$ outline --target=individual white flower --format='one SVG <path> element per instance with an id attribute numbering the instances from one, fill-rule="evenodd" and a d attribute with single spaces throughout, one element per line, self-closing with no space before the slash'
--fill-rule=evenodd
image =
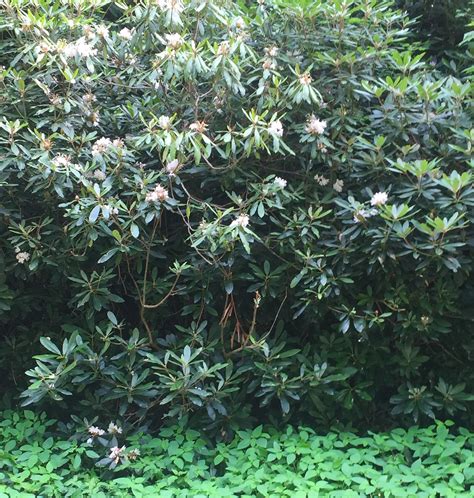
<path id="1" fill-rule="evenodd" d="M 306 86 L 310 85 L 312 81 L 312 78 L 310 74 L 309 73 L 305 73 L 299 76 L 299 81 L 301 85 Z"/>
<path id="2" fill-rule="evenodd" d="M 276 57 L 279 51 L 279 49 L 277 46 L 273 46 L 271 47 L 265 48 L 264 51 L 266 55 L 273 58 Z"/>
<path id="3" fill-rule="evenodd" d="M 388 194 L 385 192 L 376 192 L 372 197 L 370 202 L 372 206 L 376 206 L 378 207 L 386 204 L 386 203 L 388 199 Z"/>
<path id="4" fill-rule="evenodd" d="M 283 126 L 280 120 L 276 120 L 272 122 L 271 122 L 268 127 L 268 132 L 272 135 L 279 137 L 282 137 L 283 133 Z"/>
<path id="5" fill-rule="evenodd" d="M 173 33 L 171 34 L 166 34 L 165 37 L 167 44 L 168 47 L 174 50 L 178 49 L 183 43 L 184 41 L 182 37 L 179 33 Z"/>
<path id="6" fill-rule="evenodd" d="M 342 192 L 344 185 L 344 184 L 343 180 L 337 179 L 333 185 L 333 189 L 337 192 L 339 193 Z"/>
<path id="7" fill-rule="evenodd" d="M 72 43 L 67 45 L 62 49 L 62 53 L 68 58 L 71 58 L 76 56 L 77 55 L 77 51 L 76 47 L 74 43 Z"/>
<path id="8" fill-rule="evenodd" d="M 88 93 L 82 96 L 82 98 L 83 102 L 88 105 L 97 100 L 97 98 L 94 94 L 90 93 Z"/>
<path id="9" fill-rule="evenodd" d="M 105 39 L 107 39 L 109 36 L 109 29 L 104 25 L 99 25 L 96 30 L 97 35 Z"/>
<path id="10" fill-rule="evenodd" d="M 171 120 L 169 116 L 161 115 L 158 120 L 158 124 L 160 127 L 161 128 L 165 130 L 169 130 L 171 126 Z"/>
<path id="11" fill-rule="evenodd" d="M 207 125 L 205 122 L 206 121 L 197 121 L 195 122 L 190 124 L 189 127 L 191 130 L 202 134 L 206 131 L 208 126 Z"/>
<path id="12" fill-rule="evenodd" d="M 157 0 L 157 4 L 162 11 L 173 11 L 178 14 L 182 12 L 184 10 L 184 6 L 181 0 Z"/>
<path id="13" fill-rule="evenodd" d="M 117 148 L 118 149 L 122 149 L 124 147 L 124 143 L 122 139 L 118 138 L 116 140 L 115 138 L 112 142 L 113 147 Z"/>
<path id="14" fill-rule="evenodd" d="M 179 168 L 180 164 L 178 160 L 176 159 L 175 159 L 167 164 L 165 169 L 169 176 L 174 176 L 175 171 Z"/>
<path id="15" fill-rule="evenodd" d="M 107 430 L 109 434 L 122 434 L 122 428 L 112 422 L 110 422 Z"/>
<path id="16" fill-rule="evenodd" d="M 53 53 L 56 49 L 56 47 L 47 43 L 48 42 L 42 42 L 35 48 L 35 52 L 37 55 L 37 62 L 41 62 L 46 56 L 49 53 Z"/>
<path id="17" fill-rule="evenodd" d="M 95 170 L 93 174 L 94 178 L 99 181 L 105 181 L 106 177 L 106 173 L 99 169 L 97 170 Z"/>
<path id="18" fill-rule="evenodd" d="M 316 116 L 312 115 L 309 120 L 306 126 L 306 132 L 313 135 L 319 135 L 323 134 L 327 126 L 327 122 L 323 120 L 318 119 Z"/>
<path id="19" fill-rule="evenodd" d="M 242 227 L 247 227 L 249 223 L 249 216 L 244 214 L 240 214 L 236 219 L 231 222 L 230 226 L 231 228 Z"/>
<path id="20" fill-rule="evenodd" d="M 262 68 L 265 70 L 272 70 L 276 69 L 277 66 L 275 62 L 274 62 L 270 59 L 265 59 L 263 63 L 262 64 Z"/>
<path id="21" fill-rule="evenodd" d="M 30 258 L 30 254 L 27 252 L 18 252 L 16 255 L 16 260 L 17 258 L 18 263 L 23 264 L 27 262 Z"/>
<path id="22" fill-rule="evenodd" d="M 284 179 L 280 177 L 276 177 L 274 180 L 274 183 L 278 188 L 283 189 L 287 186 L 287 180 Z"/>
<path id="23" fill-rule="evenodd" d="M 84 37 L 82 37 L 75 42 L 75 46 L 76 54 L 80 56 L 81 57 L 88 57 L 95 56 L 97 53 L 97 49 L 93 48 L 93 46 L 89 43 L 87 41 Z"/>
<path id="24" fill-rule="evenodd" d="M 105 431 L 96 426 L 90 426 L 88 429 L 88 433 L 93 437 L 97 437 L 101 436 L 105 434 Z"/>
<path id="25" fill-rule="evenodd" d="M 124 40 L 128 41 L 132 39 L 133 35 L 132 31 L 129 28 L 123 27 L 118 34 L 118 36 Z"/>
<path id="26" fill-rule="evenodd" d="M 118 215 L 119 213 L 119 209 L 117 207 L 113 207 L 115 208 L 112 208 L 111 213 L 114 215 Z"/>
<path id="27" fill-rule="evenodd" d="M 353 218 L 355 222 L 362 222 L 371 217 L 377 214 L 377 210 L 373 209 L 369 210 L 363 209 L 359 209 L 355 211 L 354 216 Z"/>
<path id="28" fill-rule="evenodd" d="M 217 50 L 217 55 L 223 56 L 229 54 L 230 50 L 230 45 L 229 41 L 225 40 L 220 43 Z"/>
<path id="29" fill-rule="evenodd" d="M 241 30 L 246 28 L 246 24 L 242 17 L 237 17 L 234 21 L 233 23 L 236 29 Z"/>
<path id="30" fill-rule="evenodd" d="M 96 141 L 92 147 L 92 155 L 94 156 L 101 155 L 108 150 L 108 148 L 112 146 L 112 142 L 109 138 L 103 137 Z"/>
<path id="31" fill-rule="evenodd" d="M 317 173 L 314 178 L 320 186 L 325 186 L 329 183 L 329 179 L 328 179 L 322 175 L 318 175 Z"/>
<path id="32" fill-rule="evenodd" d="M 117 465 L 123 457 L 124 456 L 123 454 L 126 448 L 126 446 L 125 445 L 120 448 L 116 446 L 116 447 L 111 448 L 110 452 L 109 457 L 112 461 L 113 460 Z"/>
<path id="33" fill-rule="evenodd" d="M 138 449 L 133 449 L 128 452 L 127 457 L 128 460 L 133 461 L 137 460 L 140 455 L 140 450 Z"/>
<path id="34" fill-rule="evenodd" d="M 52 163 L 57 167 L 65 167 L 65 168 L 72 165 L 71 159 L 70 156 L 62 154 L 58 154 L 52 159 Z"/>
<path id="35" fill-rule="evenodd" d="M 153 191 L 147 193 L 146 197 L 146 201 L 149 202 L 165 202 L 169 197 L 168 191 L 162 186 L 159 184 L 157 184 L 154 189 Z"/>
<path id="36" fill-rule="evenodd" d="M 87 25 L 83 25 L 82 27 L 82 31 L 83 31 L 85 37 L 91 40 L 95 37 L 94 28 L 91 26 Z"/>

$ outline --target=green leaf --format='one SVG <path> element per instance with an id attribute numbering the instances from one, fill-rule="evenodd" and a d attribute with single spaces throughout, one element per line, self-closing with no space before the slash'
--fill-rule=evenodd
<path id="1" fill-rule="evenodd" d="M 96 205 L 92 210 L 89 216 L 89 222 L 94 224 L 97 219 L 101 210 L 101 206 L 100 205 Z"/>
<path id="2" fill-rule="evenodd" d="M 60 356 L 61 355 L 61 351 L 59 349 L 50 339 L 45 337 L 41 337 L 40 340 L 41 344 L 48 350 Z"/>
<path id="3" fill-rule="evenodd" d="M 136 224 L 132 223 L 130 227 L 130 229 L 131 233 L 134 238 L 138 238 L 140 233 L 139 227 Z"/>

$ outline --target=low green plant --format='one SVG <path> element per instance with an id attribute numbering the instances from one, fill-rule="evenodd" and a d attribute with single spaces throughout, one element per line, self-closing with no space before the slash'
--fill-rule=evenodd
<path id="1" fill-rule="evenodd" d="M 359 435 L 348 432 L 332 432 L 319 436 L 311 429 L 303 427 L 296 429 L 289 426 L 283 431 L 259 426 L 251 430 L 240 431 L 228 442 L 213 443 L 201 433 L 187 428 L 185 423 L 161 430 L 158 437 L 136 433 L 128 437 L 117 424 L 104 424 L 103 429 L 89 422 L 59 427 L 44 414 L 36 415 L 31 411 L 19 412 L 8 411 L 1 414 L 0 433 L 0 497 L 60 496 L 71 497 L 158 497 L 163 498 L 194 497 L 294 497 L 307 498 L 322 496 L 339 497 L 469 497 L 474 491 L 474 434 L 465 429 L 453 427 L 452 422 L 439 422 L 426 428 L 395 429 L 388 433 Z"/>

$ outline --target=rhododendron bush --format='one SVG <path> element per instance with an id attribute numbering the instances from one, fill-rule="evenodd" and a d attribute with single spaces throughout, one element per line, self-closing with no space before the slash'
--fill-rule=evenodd
<path id="1" fill-rule="evenodd" d="M 469 417 L 473 374 L 467 367 L 474 351 L 472 298 L 473 232 L 472 125 L 468 112 L 471 97 L 465 57 L 435 65 L 417 46 L 406 42 L 412 22 L 388 1 L 367 0 L 315 2 L 306 10 L 262 0 L 245 7 L 226 0 L 122 0 L 3 0 L 1 9 L 0 234 L 0 304 L 2 381 L 13 399 L 23 389 L 22 403 L 35 403 L 90 417 L 102 414 L 132 423 L 161 423 L 162 418 L 189 417 L 189 422 L 222 431 L 260 419 L 304 421 L 323 426 L 338 424 L 379 425 L 401 424 L 429 417 Z"/>

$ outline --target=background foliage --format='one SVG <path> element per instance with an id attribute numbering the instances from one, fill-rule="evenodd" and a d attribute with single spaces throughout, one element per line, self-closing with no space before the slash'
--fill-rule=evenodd
<path id="1" fill-rule="evenodd" d="M 472 19 L 474 3 L 470 0 L 417 0 L 413 1 L 397 0 L 396 5 L 400 8 L 407 10 L 410 17 L 417 19 L 417 26 L 416 33 L 421 41 L 428 42 L 428 46 L 431 53 L 436 56 L 442 55 L 447 51 L 455 49 L 462 40 L 467 31 L 466 24 Z"/>
<path id="2" fill-rule="evenodd" d="M 188 414 L 190 425 L 202 426 L 224 437 L 258 420 L 305 422 L 316 426 L 377 427 L 447 416 L 471 422 L 473 335 L 473 241 L 472 120 L 468 111 L 472 101 L 469 42 L 458 49 L 454 66 L 436 65 L 411 41 L 412 22 L 389 1 L 314 1 L 309 9 L 262 1 L 246 8 L 227 1 L 145 2 L 4 0 L 1 25 L 0 222 L 0 305 L 2 381 L 11 393 L 25 388 L 24 365 L 31 383 L 23 395 L 23 403 L 54 403 L 55 411 L 90 417 L 113 413 L 127 424 L 155 426 Z"/>

